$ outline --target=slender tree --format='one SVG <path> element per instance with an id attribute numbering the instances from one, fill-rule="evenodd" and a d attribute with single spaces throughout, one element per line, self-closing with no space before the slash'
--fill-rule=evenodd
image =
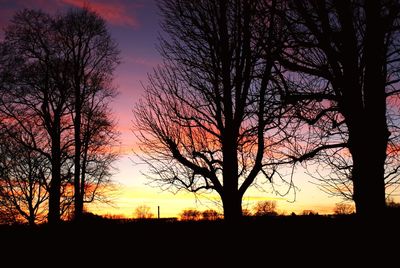
<path id="1" fill-rule="evenodd" d="M 353 196 L 358 214 L 366 216 L 382 213 L 385 207 L 385 165 L 389 148 L 388 143 L 391 135 L 388 115 L 391 99 L 399 92 L 396 86 L 399 80 L 397 75 L 399 58 L 398 39 L 400 6 L 398 1 L 336 1 L 327 0 L 323 1 L 291 1 L 282 14 L 287 26 L 288 37 L 280 63 L 292 72 L 285 78 L 289 78 L 286 99 L 291 102 L 301 103 L 303 108 L 298 111 L 298 116 L 319 130 L 320 142 L 295 160 L 300 161 L 312 156 L 321 155 L 327 150 L 341 156 L 351 155 L 351 161 L 340 161 L 336 167 L 345 167 L 350 170 L 350 177 L 353 188 Z"/>
<path id="2" fill-rule="evenodd" d="M 66 75 L 70 81 L 72 89 L 71 102 L 71 114 L 74 126 L 74 193 L 75 215 L 77 219 L 82 216 L 85 192 L 85 178 L 88 150 L 88 146 L 96 132 L 86 127 L 86 133 L 83 133 L 84 121 L 94 129 L 104 128 L 107 124 L 109 126 L 110 136 L 115 136 L 115 132 L 112 128 L 112 122 L 108 115 L 102 111 L 96 111 L 96 109 L 104 109 L 104 104 L 109 102 L 111 98 L 115 96 L 115 91 L 111 85 L 112 75 L 115 68 L 118 63 L 118 58 L 119 52 L 116 44 L 112 39 L 106 27 L 105 21 L 95 13 L 85 9 L 73 9 L 56 18 L 55 29 L 59 37 L 57 50 L 64 52 L 64 64 L 70 66 Z M 94 114 L 103 116 L 102 120 L 90 118 Z M 94 125 L 97 121 L 101 126 Z M 83 110 L 94 109 L 91 111 L 85 111 Z M 107 138 L 107 143 L 111 140 Z M 107 145 L 106 141 L 103 145 Z M 89 117 L 84 118 L 85 115 Z"/>
<path id="3" fill-rule="evenodd" d="M 145 97 L 134 108 L 136 134 L 141 143 L 142 158 L 156 175 L 152 179 L 160 185 L 195 192 L 215 190 L 221 197 L 225 220 L 236 221 L 242 216 L 242 198 L 246 191 L 255 181 L 258 175 L 265 176 L 272 182 L 272 175 L 277 173 L 276 166 L 281 158 L 280 150 L 284 142 L 288 140 L 288 136 L 281 137 L 280 129 L 285 123 L 284 115 L 285 111 L 281 106 L 273 63 L 280 46 L 276 41 L 278 31 L 274 28 L 274 12 L 266 12 L 263 1 L 236 0 L 232 1 L 198 1 L 166 0 L 159 5 L 163 18 L 162 26 L 169 37 L 161 39 L 160 50 L 165 62 L 150 75 Z"/>
<path id="4" fill-rule="evenodd" d="M 111 112 L 108 106 L 109 104 L 108 95 L 97 94 L 97 98 L 91 98 L 91 100 L 82 111 L 82 126 L 81 173 L 80 178 L 81 200 L 82 204 L 97 201 L 104 203 L 110 202 L 109 192 L 113 189 L 113 184 L 110 177 L 113 173 L 113 164 L 118 158 L 118 153 L 116 149 L 119 143 L 119 133 L 116 129 L 115 121 L 111 117 Z"/>

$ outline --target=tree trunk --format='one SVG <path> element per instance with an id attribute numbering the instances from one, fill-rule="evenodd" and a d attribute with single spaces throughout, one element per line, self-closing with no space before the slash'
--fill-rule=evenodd
<path id="1" fill-rule="evenodd" d="M 82 208 L 82 212 L 83 212 L 85 196 L 85 189 L 86 173 L 87 161 L 89 146 L 89 141 L 85 140 L 83 143 L 82 148 L 83 146 L 81 171 L 80 188 L 80 192 L 81 196 L 80 196 Z"/>
<path id="2" fill-rule="evenodd" d="M 83 212 L 83 196 L 81 186 L 80 176 L 81 176 L 81 135 L 81 115 L 80 92 L 79 88 L 75 93 L 75 110 L 74 133 L 75 148 L 74 163 L 74 194 L 75 216 L 74 214 L 75 220 L 79 220 L 82 216 Z"/>
<path id="3" fill-rule="evenodd" d="M 218 49 L 221 56 L 222 81 L 223 91 L 223 95 L 222 99 L 224 110 L 224 115 L 225 127 L 222 132 L 223 175 L 223 189 L 222 198 L 224 213 L 224 219 L 228 222 L 236 222 L 240 220 L 242 216 L 241 200 L 241 196 L 239 192 L 238 159 L 237 153 L 238 151 L 237 141 L 238 131 L 239 128 L 234 116 L 232 87 L 231 74 L 232 58 L 229 52 L 229 35 L 227 19 L 227 11 L 228 5 L 227 1 L 220 1 L 219 8 L 219 12 L 220 12 L 218 20 L 220 39 Z"/>
<path id="4" fill-rule="evenodd" d="M 389 133 L 386 121 L 386 97 L 385 93 L 386 79 L 386 71 L 385 32 L 381 16 L 381 5 L 380 1 L 366 1 L 365 5 L 366 19 L 365 54 L 364 103 L 364 111 L 362 121 L 363 125 L 362 130 L 358 135 L 357 139 L 360 144 L 356 146 L 357 152 L 354 152 L 353 159 L 355 176 L 354 187 L 354 197 L 356 204 L 357 213 L 361 216 L 374 216 L 383 214 L 385 207 L 385 184 L 384 180 L 386 153 L 389 136 Z"/>
<path id="5" fill-rule="evenodd" d="M 223 145 L 223 193 L 222 198 L 224 213 L 224 219 L 228 222 L 237 222 L 241 220 L 242 214 L 242 206 L 241 208 L 242 197 L 239 192 L 238 183 L 238 166 L 237 151 L 237 147 L 233 133 L 233 131 L 226 131 L 224 136 Z M 229 125 L 226 130 L 230 130 Z"/>
<path id="6" fill-rule="evenodd" d="M 226 191 L 224 195 L 222 196 L 222 200 L 224 212 L 224 218 L 226 222 L 233 223 L 238 222 L 241 220 L 242 216 L 242 198 L 237 190 L 235 193 L 231 193 L 227 191 Z"/>
<path id="7" fill-rule="evenodd" d="M 35 220 L 35 216 L 30 214 L 29 217 L 28 222 L 30 226 L 35 226 L 36 225 Z"/>
<path id="8" fill-rule="evenodd" d="M 61 157 L 60 138 L 60 134 L 56 131 L 58 133 L 53 133 L 52 138 L 52 162 L 51 160 L 52 168 L 52 176 L 50 184 L 49 197 L 49 202 L 48 223 L 54 225 L 60 223 L 60 204 L 61 190 L 60 192 L 61 184 Z"/>
<path id="9" fill-rule="evenodd" d="M 358 149 L 358 152 L 353 152 L 353 174 L 352 172 L 353 179 L 354 193 L 353 197 L 356 205 L 356 213 L 362 217 L 375 217 L 383 214 L 385 207 L 385 196 L 384 173 L 384 169 L 385 153 L 382 158 L 382 153 L 378 154 L 374 148 L 371 148 L 371 141 L 365 140 L 363 148 Z"/>
<path id="10" fill-rule="evenodd" d="M 36 225 L 35 222 L 35 210 L 33 206 L 32 201 L 34 199 L 30 198 L 29 203 L 29 207 L 28 222 L 30 226 L 34 226 Z M 31 186 L 30 191 L 30 193 L 29 194 L 31 198 L 33 195 L 33 191 Z"/>

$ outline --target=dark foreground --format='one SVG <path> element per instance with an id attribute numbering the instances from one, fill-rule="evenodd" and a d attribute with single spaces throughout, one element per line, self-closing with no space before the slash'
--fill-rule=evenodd
<path id="1" fill-rule="evenodd" d="M 98 267 L 152 267 L 156 266 L 172 267 L 273 267 L 272 263 L 285 267 L 291 264 L 302 267 L 310 262 L 315 267 L 331 267 L 335 264 L 345 267 L 356 264 L 364 265 L 377 262 L 379 268 L 385 263 L 399 264 L 400 230 L 400 218 L 394 217 L 366 221 L 352 217 L 295 216 L 272 217 L 274 218 L 247 219 L 238 224 L 228 224 L 222 221 L 210 222 L 185 222 L 162 220 L 140 221 L 130 221 L 95 219 L 88 219 L 82 223 L 65 223 L 56 228 L 45 225 L 32 228 L 24 226 L 0 226 L 0 243 L 2 260 L 10 260 L 17 263 L 16 267 L 28 266 L 37 267 Z"/>

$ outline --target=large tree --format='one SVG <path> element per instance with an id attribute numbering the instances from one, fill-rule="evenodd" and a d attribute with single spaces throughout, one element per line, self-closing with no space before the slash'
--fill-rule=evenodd
<path id="1" fill-rule="evenodd" d="M 163 17 L 162 26 L 168 36 L 161 39 L 160 50 L 165 62 L 150 75 L 145 97 L 135 106 L 134 113 L 136 118 L 135 125 L 142 152 L 141 156 L 156 175 L 151 178 L 162 185 L 195 192 L 215 190 L 221 197 L 225 219 L 229 221 L 238 220 L 242 214 L 242 198 L 246 191 L 255 181 L 258 175 L 264 176 L 271 180 L 281 156 L 280 151 L 281 147 L 288 137 L 281 137 L 279 127 L 285 124 L 284 111 L 280 102 L 273 63 L 280 46 L 275 40 L 274 14 L 265 10 L 264 1 L 236 0 L 213 1 L 209 0 L 198 1 L 168 0 L 159 4 Z"/>
<path id="2" fill-rule="evenodd" d="M 109 181 L 111 164 L 117 157 L 110 147 L 117 133 L 108 105 L 115 92 L 111 84 L 112 73 L 118 61 L 118 50 L 108 33 L 103 20 L 93 13 L 86 10 L 74 10 L 55 16 L 51 16 L 40 11 L 24 10 L 15 15 L 5 34 L 5 40 L 1 47 L 1 101 L 0 110 L 4 129 L 10 133 L 16 128 L 23 132 L 29 139 L 20 139 L 18 135 L 7 135 L 20 144 L 33 151 L 37 152 L 47 159 L 51 165 L 51 174 L 49 186 L 49 204 L 48 217 L 49 223 L 58 223 L 61 213 L 71 209 L 71 200 L 75 203 L 76 214 L 81 216 L 86 188 L 87 201 L 93 200 L 100 186 Z M 71 183 L 75 193 L 71 196 L 72 191 Z"/>
<path id="3" fill-rule="evenodd" d="M 86 9 L 73 9 L 57 18 L 54 26 L 58 36 L 57 50 L 63 53 L 63 60 L 65 65 L 69 66 L 65 75 L 69 79 L 71 88 L 70 109 L 74 127 L 74 199 L 75 215 L 77 219 L 82 215 L 84 202 L 87 169 L 89 144 L 94 144 L 93 140 L 102 130 L 103 134 L 108 132 L 110 137 L 115 137 L 114 125 L 109 115 L 107 105 L 115 95 L 115 91 L 111 84 L 113 72 L 118 62 L 119 51 L 116 44 L 112 39 L 104 21 L 99 15 Z M 105 163 L 96 162 L 102 166 L 99 170 L 104 170 L 113 161 L 108 161 L 116 157 L 110 155 Z M 111 139 L 104 135 L 101 145 L 105 147 L 110 144 Z M 97 181 L 102 181 L 103 177 Z"/>
<path id="4" fill-rule="evenodd" d="M 17 127 L 26 133 L 30 138 L 29 144 L 23 140 L 18 141 L 24 145 L 48 158 L 51 164 L 51 179 L 49 189 L 49 208 L 48 219 L 51 224 L 60 221 L 60 204 L 62 177 L 62 165 L 65 160 L 65 153 L 69 146 L 68 136 L 70 121 L 66 117 L 68 109 L 69 85 L 63 74 L 63 69 L 68 67 L 62 64 L 61 55 L 55 48 L 56 44 L 56 37 L 53 30 L 54 24 L 52 18 L 48 15 L 39 11 L 23 10 L 15 15 L 5 34 L 4 49 L 9 50 L 2 56 L 9 60 L 4 60 L 4 70 L 7 75 L 7 83 L 3 83 L 1 101 L 1 113 L 8 120 L 4 123 Z M 40 129 L 40 134 L 35 137 L 32 127 Z"/>
<path id="5" fill-rule="evenodd" d="M 302 109 L 298 110 L 297 115 L 315 128 L 314 137 L 320 137 L 319 143 L 295 160 L 303 160 L 309 157 L 322 154 L 328 162 L 340 171 L 347 170 L 353 186 L 353 196 L 358 214 L 366 216 L 382 213 L 385 207 L 385 164 L 389 150 L 388 143 L 391 135 L 388 116 L 394 95 L 397 94 L 399 52 L 398 39 L 400 6 L 398 1 L 352 1 L 348 0 L 338 1 L 325 0 L 323 1 L 290 1 L 282 14 L 288 36 L 280 62 L 289 70 L 286 99 L 291 102 L 301 103 Z M 340 180 L 339 190 L 352 186 Z M 330 153 L 339 156 L 332 163 Z"/>

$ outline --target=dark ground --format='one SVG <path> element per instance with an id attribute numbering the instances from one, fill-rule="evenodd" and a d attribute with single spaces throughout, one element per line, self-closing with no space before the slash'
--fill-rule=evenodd
<path id="1" fill-rule="evenodd" d="M 345 267 L 354 266 L 383 267 L 383 262 L 389 262 L 399 268 L 400 260 L 400 219 L 396 216 L 375 220 L 361 220 L 352 216 L 342 217 L 310 216 L 285 216 L 265 218 L 249 218 L 238 224 L 228 224 L 222 221 L 210 222 L 185 222 L 162 220 L 135 221 L 109 220 L 88 217 L 83 223 L 64 223 L 56 228 L 44 225 L 33 228 L 25 226 L 0 226 L 1 261 L 11 260 L 17 266 L 3 266 L 0 262 L 0 267 L 38 267 L 42 265 L 49 267 L 153 267 L 162 265 L 164 267 L 273 267 L 277 265 L 285 267 L 295 265 L 301 267 Z M 57 259 L 53 264 L 52 258 Z"/>

